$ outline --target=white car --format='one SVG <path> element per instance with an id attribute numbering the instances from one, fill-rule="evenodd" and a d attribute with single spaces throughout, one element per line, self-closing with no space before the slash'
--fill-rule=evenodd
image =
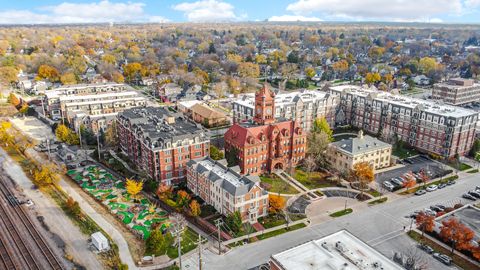
<path id="1" fill-rule="evenodd" d="M 26 201 L 26 205 L 29 207 L 34 205 L 33 201 L 29 199 L 29 200 Z"/>
<path id="2" fill-rule="evenodd" d="M 392 191 L 394 191 L 392 190 L 396 187 L 389 181 L 385 181 L 384 180 L 383 185 L 387 190 Z"/>
<path id="3" fill-rule="evenodd" d="M 434 191 L 438 189 L 438 186 L 436 185 L 430 185 L 425 189 L 429 192 L 430 192 Z"/>

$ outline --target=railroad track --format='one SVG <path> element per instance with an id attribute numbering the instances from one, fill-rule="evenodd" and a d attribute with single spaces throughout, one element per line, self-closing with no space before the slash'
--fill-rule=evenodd
<path id="1" fill-rule="evenodd" d="M 65 269 L 62 263 L 60 262 L 55 254 L 46 242 L 23 208 L 19 204 L 12 210 L 25 227 L 28 233 L 28 235 L 36 245 L 33 250 L 38 250 L 44 256 L 52 270 L 61 270 Z M 12 236 L 16 245 L 20 252 L 22 257 L 25 261 L 30 269 L 34 270 L 36 269 L 43 270 L 44 268 L 33 256 L 31 251 L 28 248 L 29 244 L 24 241 L 17 226 L 15 226 L 14 217 L 11 216 L 3 203 L 0 203 L 1 206 L 0 213 L 3 222 Z M 11 198 L 15 195 L 6 187 L 4 183 L 0 181 L 0 190 L 5 198 Z M 5 268 L 8 269 L 19 269 L 14 267 L 12 268 Z"/>
<path id="2" fill-rule="evenodd" d="M 0 237 L 0 258 L 1 260 L 0 269 L 19 269 L 18 265 L 17 265 L 13 259 L 13 256 L 11 250 L 8 246 L 4 239 Z"/>

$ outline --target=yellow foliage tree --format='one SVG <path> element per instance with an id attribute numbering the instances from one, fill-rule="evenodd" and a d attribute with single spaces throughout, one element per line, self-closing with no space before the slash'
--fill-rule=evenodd
<path id="1" fill-rule="evenodd" d="M 132 197 L 136 198 L 137 195 L 142 191 L 143 187 L 143 182 L 130 179 L 127 178 L 126 181 L 126 189 L 127 193 L 131 195 Z"/>
<path id="2" fill-rule="evenodd" d="M 284 198 L 280 196 L 272 194 L 270 194 L 269 197 L 269 211 L 272 213 L 277 213 L 281 212 L 284 208 L 286 203 Z"/>
<path id="3" fill-rule="evenodd" d="M 57 139 L 63 142 L 66 142 L 69 134 L 70 132 L 68 128 L 65 125 L 61 124 L 59 125 L 58 125 L 55 131 L 55 132 Z"/>
<path id="4" fill-rule="evenodd" d="M 35 172 L 34 174 L 34 178 L 37 183 L 42 186 L 46 186 L 54 184 L 58 182 L 59 181 L 59 177 L 54 170 L 52 165 L 43 165 L 40 170 Z"/>
<path id="5" fill-rule="evenodd" d="M 69 72 L 64 74 L 60 77 L 60 80 L 62 84 L 67 85 L 76 84 L 77 82 L 76 78 L 74 74 Z"/>
<path id="6" fill-rule="evenodd" d="M 199 216 L 201 214 L 201 210 L 200 205 L 196 200 L 192 200 L 189 205 L 191 215 L 195 217 Z"/>
<path id="7" fill-rule="evenodd" d="M 255 78 L 259 77 L 260 73 L 260 69 L 258 65 L 258 64 L 247 62 L 242 62 L 244 63 L 240 63 L 238 67 L 238 72 L 241 77 L 248 77 Z"/>
<path id="8" fill-rule="evenodd" d="M 381 80 L 381 75 L 378 73 L 367 73 L 365 77 L 365 80 L 367 84 L 370 84 L 375 83 Z"/>
<path id="9" fill-rule="evenodd" d="M 306 76 L 310 79 L 314 77 L 316 73 L 314 68 L 312 67 L 306 67 L 304 71 Z"/>
<path id="10" fill-rule="evenodd" d="M 374 180 L 374 170 L 372 166 L 367 162 L 358 162 L 360 163 L 356 163 L 353 167 L 353 175 L 356 181 L 358 181 L 362 190 L 371 182 Z"/>
<path id="11" fill-rule="evenodd" d="M 59 73 L 57 69 L 48 65 L 42 65 L 40 66 L 39 66 L 37 74 L 37 79 L 47 79 L 52 82 L 55 82 L 59 80 Z"/>

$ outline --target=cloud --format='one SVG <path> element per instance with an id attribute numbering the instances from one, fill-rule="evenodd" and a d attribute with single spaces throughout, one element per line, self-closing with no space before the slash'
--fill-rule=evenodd
<path id="1" fill-rule="evenodd" d="M 190 2 L 184 2 L 173 6 L 173 9 L 179 11 L 183 12 L 188 21 L 197 22 L 212 22 L 233 21 L 241 19 L 246 17 L 247 15 L 237 16 L 234 11 L 234 6 L 228 3 L 222 1 L 214 0 L 200 0 L 202 1 Z"/>
<path id="2" fill-rule="evenodd" d="M 283 15 L 279 16 L 273 16 L 268 19 L 268 21 L 277 22 L 285 22 L 304 21 L 308 21 L 312 22 L 323 21 L 319 18 L 315 17 L 309 17 L 298 15 Z"/>
<path id="3" fill-rule="evenodd" d="M 165 22 L 169 20 L 159 16 L 151 16 L 144 13 L 145 4 L 136 2 L 111 2 L 107 0 L 103 0 L 98 2 L 84 3 L 76 3 L 64 2 L 58 5 L 39 8 L 39 12 L 34 12 L 26 10 L 16 10 L 0 11 L 0 24 L 37 24 L 60 23 L 90 23 L 113 22 Z"/>
<path id="4" fill-rule="evenodd" d="M 375 20 L 398 21 L 427 21 L 434 16 L 445 15 L 458 15 L 462 13 L 466 3 L 461 0 L 388 0 L 364 0 L 360 1 L 356 0 L 299 0 L 288 5 L 286 10 L 299 15 L 318 14 L 330 19 L 347 18 L 355 20 Z M 465 0 L 470 3 L 479 2 L 479 0 Z"/>
<path id="5" fill-rule="evenodd" d="M 466 0 L 465 2 L 465 6 L 468 8 L 475 8 L 480 7 L 480 0 Z"/>

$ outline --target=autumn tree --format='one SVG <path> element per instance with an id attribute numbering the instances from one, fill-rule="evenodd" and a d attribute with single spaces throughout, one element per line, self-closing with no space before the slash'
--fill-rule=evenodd
<path id="1" fill-rule="evenodd" d="M 117 129 L 117 125 L 116 121 L 112 121 L 112 123 L 111 124 L 107 126 L 107 128 L 105 132 L 105 140 L 108 146 L 116 148 L 118 146 L 119 142 L 118 134 Z"/>
<path id="2" fill-rule="evenodd" d="M 265 64 L 267 63 L 267 59 L 265 55 L 259 54 L 255 56 L 255 62 L 258 64 Z"/>
<path id="3" fill-rule="evenodd" d="M 414 178 L 411 174 L 407 175 L 405 181 L 403 185 L 403 187 L 407 188 L 407 191 L 411 188 L 415 186 L 416 185 L 416 181 L 415 176 Z"/>
<path id="4" fill-rule="evenodd" d="M 210 157 L 214 160 L 220 160 L 224 158 L 224 153 L 215 146 L 213 145 L 211 145 L 210 148 Z"/>
<path id="5" fill-rule="evenodd" d="M 330 142 L 330 139 L 327 133 L 323 132 L 315 133 L 317 132 L 310 132 L 307 136 L 307 153 L 315 158 L 318 167 L 328 167 L 328 162 L 327 158 L 326 153 L 327 148 Z"/>
<path id="6" fill-rule="evenodd" d="M 159 226 L 151 231 L 150 235 L 147 239 L 145 243 L 146 247 L 146 250 L 152 255 L 158 256 L 165 255 L 167 248 L 173 245 L 173 237 L 170 233 L 166 233 L 164 234 L 161 230 Z"/>
<path id="7" fill-rule="evenodd" d="M 125 187 L 128 194 L 129 194 L 134 198 L 142 191 L 143 187 L 143 182 L 141 181 L 135 181 L 137 180 L 127 178 L 126 181 Z"/>
<path id="8" fill-rule="evenodd" d="M 363 194 L 363 190 L 367 188 L 369 183 L 371 183 L 374 179 L 374 170 L 372 165 L 367 162 L 359 162 L 355 164 L 354 163 L 352 174 L 355 180 L 359 183 L 359 187 L 362 193 L 361 197 Z"/>
<path id="9" fill-rule="evenodd" d="M 238 72 L 240 76 L 245 78 L 247 77 L 254 78 L 258 78 L 260 74 L 260 70 L 258 64 L 247 62 L 243 62 L 239 64 L 238 68 Z"/>
<path id="10" fill-rule="evenodd" d="M 43 165 L 41 168 L 34 173 L 34 178 L 37 183 L 42 186 L 46 186 L 54 184 L 56 184 L 60 179 L 56 172 L 55 171 L 53 166 L 51 165 Z"/>
<path id="11" fill-rule="evenodd" d="M 172 187 L 163 183 L 161 183 L 157 189 L 156 193 L 159 198 L 162 199 L 171 198 L 173 191 Z"/>
<path id="12" fill-rule="evenodd" d="M 302 163 L 303 167 L 307 174 L 308 175 L 308 179 L 311 180 L 311 174 L 317 167 L 317 163 L 315 157 L 312 155 L 308 155 L 303 161 Z"/>
<path id="13" fill-rule="evenodd" d="M 341 60 L 336 62 L 332 64 L 332 67 L 334 71 L 338 73 L 343 74 L 347 71 L 348 71 L 349 65 L 347 61 L 343 59 Z"/>
<path id="14" fill-rule="evenodd" d="M 475 236 L 475 232 L 455 218 L 450 218 L 442 221 L 442 225 L 440 228 L 440 237 L 446 242 L 451 243 L 451 253 L 453 253 L 455 248 L 460 251 L 471 249 L 472 245 L 472 241 Z"/>
<path id="15" fill-rule="evenodd" d="M 285 207 L 286 203 L 285 199 L 281 196 L 272 194 L 269 194 L 269 212 L 272 213 L 276 214 L 282 212 L 282 211 Z"/>
<path id="16" fill-rule="evenodd" d="M 425 212 L 422 212 L 418 213 L 415 219 L 416 226 L 422 231 L 422 239 L 423 237 L 425 232 L 432 232 L 435 227 L 435 220 L 434 222 L 435 217 L 432 216 L 425 213 Z"/>
<path id="17" fill-rule="evenodd" d="M 141 73 L 141 72 L 143 68 L 142 64 L 137 62 L 132 62 L 134 63 L 129 63 L 123 66 L 123 71 L 127 81 L 133 81 L 138 79 L 142 76 Z"/>
<path id="18" fill-rule="evenodd" d="M 40 65 L 37 72 L 37 79 L 46 79 L 50 81 L 51 82 L 55 82 L 59 80 L 59 73 L 57 69 L 51 66 L 47 65 Z"/>
<path id="19" fill-rule="evenodd" d="M 78 145 L 79 143 L 79 138 L 77 134 L 66 126 L 62 124 L 59 124 L 56 129 L 55 132 L 57 139 L 62 142 L 65 142 L 71 145 Z"/>
<path id="20" fill-rule="evenodd" d="M 17 78 L 18 71 L 15 67 L 7 66 L 1 66 L 0 69 L 0 83 L 4 83 L 9 84 L 14 83 L 18 81 L 18 76 Z"/>
<path id="21" fill-rule="evenodd" d="M 81 209 L 78 202 L 73 199 L 73 198 L 69 196 L 66 201 L 65 204 L 67 211 L 72 215 L 76 217 L 80 217 L 81 215 Z"/>
<path id="22" fill-rule="evenodd" d="M 314 68 L 312 67 L 308 67 L 304 69 L 305 75 L 308 77 L 306 78 L 312 79 L 316 74 L 316 72 Z"/>
<path id="23" fill-rule="evenodd" d="M 200 205 L 196 200 L 192 200 L 189 205 L 191 215 L 195 217 L 199 216 L 201 214 L 201 210 Z"/>
<path id="24" fill-rule="evenodd" d="M 368 84 L 373 84 L 379 82 L 381 79 L 381 75 L 378 73 L 370 73 L 370 72 L 366 74 L 365 78 L 365 82 Z"/>
<path id="25" fill-rule="evenodd" d="M 177 193 L 177 201 L 176 199 L 177 204 L 179 207 L 183 207 L 187 205 L 188 205 L 189 201 L 190 201 L 191 197 L 185 190 L 179 190 Z"/>
<path id="26" fill-rule="evenodd" d="M 328 135 L 329 140 L 332 141 L 333 141 L 333 131 L 330 127 L 330 126 L 325 117 L 316 118 L 312 126 L 312 132 L 317 133 L 323 132 Z"/>
<path id="27" fill-rule="evenodd" d="M 116 71 L 114 72 L 113 72 L 112 76 L 112 80 L 117 83 L 124 83 L 125 79 L 123 75 L 120 73 Z"/>
<path id="28" fill-rule="evenodd" d="M 385 48 L 381 47 L 373 46 L 375 47 L 371 47 L 368 52 L 368 55 L 376 62 L 382 57 L 385 51 Z"/>
<path id="29" fill-rule="evenodd" d="M 21 102 L 13 92 L 11 92 L 8 97 L 7 100 L 9 103 L 16 107 L 18 107 L 19 106 Z"/>
<path id="30" fill-rule="evenodd" d="M 60 80 L 62 84 L 67 85 L 76 84 L 77 82 L 75 74 L 69 72 L 64 74 L 60 77 Z"/>

